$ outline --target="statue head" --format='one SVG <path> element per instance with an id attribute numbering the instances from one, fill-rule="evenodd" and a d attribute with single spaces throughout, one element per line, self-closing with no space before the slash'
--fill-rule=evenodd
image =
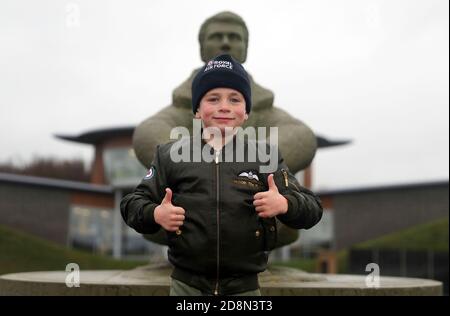
<path id="1" fill-rule="evenodd" d="M 229 54 L 241 63 L 245 62 L 247 56 L 248 42 L 248 30 L 244 21 L 240 16 L 228 11 L 223 11 L 207 19 L 201 26 L 199 34 L 199 38 L 201 58 L 205 63 L 220 54 L 225 53 Z"/>

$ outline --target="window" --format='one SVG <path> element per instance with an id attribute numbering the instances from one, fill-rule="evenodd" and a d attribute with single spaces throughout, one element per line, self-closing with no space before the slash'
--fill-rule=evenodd
<path id="1" fill-rule="evenodd" d="M 80 249 L 103 255 L 113 255 L 114 241 L 114 225 L 113 210 L 111 209 L 90 207 L 77 205 L 71 207 L 69 218 L 68 246 Z M 146 259 L 148 256 L 163 257 L 163 251 L 161 246 L 147 240 L 141 235 L 121 221 L 121 252 L 122 256 L 139 259 L 143 255 Z"/>
<path id="2" fill-rule="evenodd" d="M 137 184 L 144 177 L 146 173 L 146 169 L 142 166 L 135 156 L 133 148 L 127 147 L 122 147 L 120 148 L 110 148 L 105 150 L 103 156 L 105 172 L 106 181 L 110 184 L 127 183 L 135 182 Z"/>
<path id="3" fill-rule="evenodd" d="M 68 242 L 70 246 L 103 254 L 112 254 L 113 238 L 112 234 L 113 224 L 112 209 L 106 209 L 78 206 L 73 206 L 70 211 L 69 230 Z"/>
<path id="4" fill-rule="evenodd" d="M 301 230 L 300 235 L 299 242 L 300 246 L 307 250 L 311 250 L 315 248 L 326 248 L 328 249 L 332 247 L 333 235 L 333 225 L 334 215 L 333 211 L 328 209 L 324 209 L 322 218 L 318 224 L 311 228 L 307 230 Z"/>

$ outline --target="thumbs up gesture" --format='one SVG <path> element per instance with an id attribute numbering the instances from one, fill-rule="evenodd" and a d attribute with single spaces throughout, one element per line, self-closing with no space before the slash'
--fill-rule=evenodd
<path id="1" fill-rule="evenodd" d="M 288 204 L 287 200 L 284 196 L 280 194 L 273 178 L 273 174 L 268 175 L 268 191 L 259 192 L 254 195 L 254 199 L 253 204 L 258 215 L 263 218 L 269 218 L 273 217 L 277 215 L 286 213 L 288 209 Z"/>
<path id="2" fill-rule="evenodd" d="M 155 222 L 162 226 L 162 227 L 168 231 L 175 231 L 179 230 L 179 227 L 183 225 L 185 211 L 183 208 L 172 205 L 172 192 L 170 188 L 166 188 L 166 192 L 165 196 L 160 205 L 155 208 L 154 212 L 154 216 Z"/>

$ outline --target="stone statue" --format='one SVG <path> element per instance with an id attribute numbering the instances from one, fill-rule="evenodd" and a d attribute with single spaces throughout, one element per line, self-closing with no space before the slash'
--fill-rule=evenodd
<path id="1" fill-rule="evenodd" d="M 278 145 L 287 165 L 294 174 L 308 166 L 311 162 L 315 154 L 317 146 L 316 138 L 311 129 L 302 122 L 281 109 L 273 106 L 274 96 L 273 92 L 259 85 L 250 76 L 252 93 L 252 112 L 244 126 L 265 127 L 278 126 Z M 190 77 L 174 90 L 172 104 L 163 109 L 137 126 L 133 136 L 133 145 L 136 156 L 145 167 L 150 168 L 156 145 L 170 141 L 170 133 L 173 128 L 179 126 L 187 127 L 192 134 L 193 116 L 191 102 L 191 83 L 199 68 L 191 73 Z M 199 35 L 200 50 L 202 61 L 206 62 L 221 53 L 229 53 L 242 64 L 246 61 L 249 35 L 245 22 L 241 17 L 231 12 L 221 12 L 209 18 L 202 24 Z M 298 231 L 287 227 L 279 222 L 278 233 L 278 247 L 294 242 L 298 237 Z M 144 236 L 150 240 L 162 244 L 166 244 L 166 237 L 162 229 L 158 234 Z"/>

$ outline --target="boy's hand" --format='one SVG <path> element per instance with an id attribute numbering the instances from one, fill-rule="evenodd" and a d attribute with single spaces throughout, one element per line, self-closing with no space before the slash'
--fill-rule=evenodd
<path id="1" fill-rule="evenodd" d="M 166 192 L 165 196 L 160 205 L 155 208 L 154 212 L 154 216 L 155 222 L 162 226 L 162 227 L 168 231 L 178 231 L 179 227 L 183 225 L 185 211 L 183 208 L 179 207 L 173 205 L 171 200 L 172 198 L 172 192 L 170 188 L 166 188 Z"/>
<path id="2" fill-rule="evenodd" d="M 259 192 L 254 195 L 254 200 L 253 204 L 258 215 L 259 216 L 265 218 L 269 218 L 273 217 L 277 215 L 286 213 L 288 209 L 288 202 L 286 198 L 280 194 L 273 178 L 273 174 L 268 175 L 268 184 L 269 188 L 268 191 Z"/>

